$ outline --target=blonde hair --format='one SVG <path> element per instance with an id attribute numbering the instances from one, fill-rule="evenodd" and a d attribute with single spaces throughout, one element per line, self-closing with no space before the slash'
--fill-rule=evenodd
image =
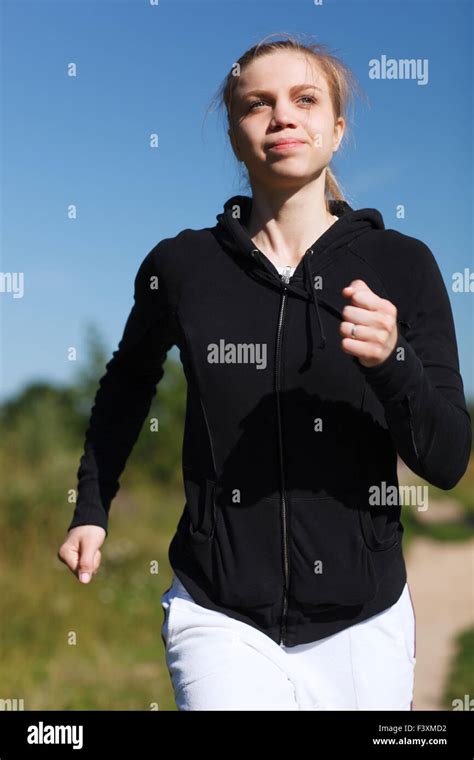
<path id="1" fill-rule="evenodd" d="M 279 51 L 292 51 L 305 54 L 317 63 L 326 79 L 335 118 L 343 117 L 347 125 L 349 105 L 352 105 L 355 92 L 364 96 L 351 70 L 324 45 L 320 43 L 305 43 L 301 41 L 294 35 L 285 35 L 287 39 L 264 42 L 274 34 L 266 36 L 255 45 L 244 52 L 234 64 L 220 86 L 211 103 L 225 108 L 227 119 L 227 128 L 232 131 L 233 100 L 238 78 L 234 73 L 234 67 L 240 72 L 253 61 L 257 58 Z M 326 169 L 325 197 L 327 209 L 329 200 L 347 200 L 332 168 L 328 165 Z M 342 139 L 346 139 L 347 126 Z"/>

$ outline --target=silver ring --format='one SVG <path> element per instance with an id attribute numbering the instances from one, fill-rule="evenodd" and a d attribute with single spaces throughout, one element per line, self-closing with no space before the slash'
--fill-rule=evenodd
<path id="1" fill-rule="evenodd" d="M 351 337 L 354 337 L 355 339 L 355 332 L 356 326 L 354 323 L 352 326 L 351 333 Z"/>

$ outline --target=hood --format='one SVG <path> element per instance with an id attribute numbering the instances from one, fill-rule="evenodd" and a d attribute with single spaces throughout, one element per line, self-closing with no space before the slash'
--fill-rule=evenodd
<path id="1" fill-rule="evenodd" d="M 216 215 L 218 224 L 216 230 L 221 244 L 239 258 L 252 277 L 266 282 L 279 290 L 285 288 L 296 295 L 312 302 L 317 322 L 319 338 L 318 347 L 324 349 L 326 344 L 326 340 L 319 310 L 320 303 L 337 314 L 342 321 L 342 309 L 347 301 L 342 294 L 334 293 L 321 295 L 313 285 L 315 275 L 327 266 L 332 266 L 343 252 L 348 243 L 372 230 L 385 230 L 382 214 L 377 210 L 372 208 L 355 210 L 344 200 L 328 200 L 330 213 L 340 218 L 320 236 L 306 252 L 298 264 L 293 275 L 288 283 L 284 283 L 275 266 L 255 245 L 244 226 L 249 220 L 253 201 L 251 197 L 242 195 L 234 195 L 225 202 L 224 211 Z"/>

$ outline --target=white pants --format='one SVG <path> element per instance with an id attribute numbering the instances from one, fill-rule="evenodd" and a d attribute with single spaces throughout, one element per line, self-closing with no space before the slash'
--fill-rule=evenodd
<path id="1" fill-rule="evenodd" d="M 258 629 L 196 603 L 175 575 L 172 586 L 160 597 L 165 619 L 160 630 L 165 644 L 166 660 L 178 710 L 412 710 L 416 644 L 414 610 L 407 583 L 397 603 L 378 614 L 316 642 L 289 647 L 279 645 Z"/>

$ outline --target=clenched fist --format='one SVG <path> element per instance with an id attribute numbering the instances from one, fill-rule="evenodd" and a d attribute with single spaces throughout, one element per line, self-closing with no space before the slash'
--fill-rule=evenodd
<path id="1" fill-rule="evenodd" d="M 384 362 L 391 354 L 395 348 L 398 340 L 397 309 L 395 305 L 388 300 L 380 297 L 370 289 L 363 280 L 356 279 L 342 290 L 342 295 L 351 299 L 351 304 L 344 307 L 342 313 L 344 321 L 341 322 L 339 331 L 342 336 L 341 346 L 344 351 L 355 356 L 363 366 L 368 367 L 376 366 Z"/>

